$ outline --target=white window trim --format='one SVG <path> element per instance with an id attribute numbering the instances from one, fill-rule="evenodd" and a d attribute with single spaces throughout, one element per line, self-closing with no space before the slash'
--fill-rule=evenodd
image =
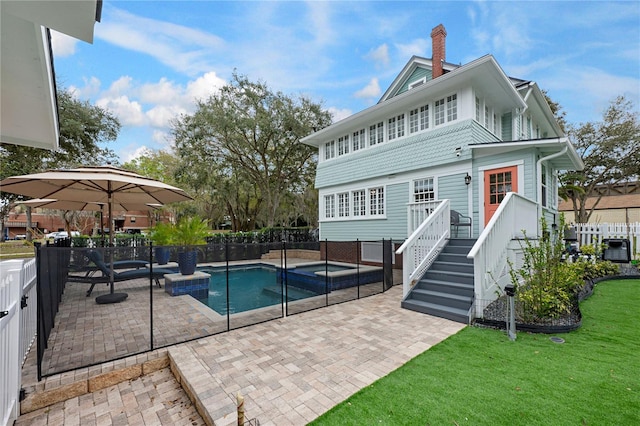
<path id="1" fill-rule="evenodd" d="M 323 202 L 322 209 L 322 215 L 318 222 L 331 222 L 369 220 L 378 220 L 387 218 L 387 188 L 385 184 L 372 184 L 365 187 L 356 187 L 349 189 L 343 189 L 325 193 L 319 194 L 322 198 Z M 382 188 L 383 202 L 382 201 L 383 214 L 371 214 L 371 203 L 370 190 L 378 188 Z M 365 215 L 359 216 L 354 216 L 352 211 L 353 205 L 353 193 L 359 191 L 364 191 L 365 201 Z M 339 216 L 339 194 L 348 194 L 347 198 L 348 204 L 348 216 Z M 327 217 L 327 197 L 333 198 L 333 217 Z"/>

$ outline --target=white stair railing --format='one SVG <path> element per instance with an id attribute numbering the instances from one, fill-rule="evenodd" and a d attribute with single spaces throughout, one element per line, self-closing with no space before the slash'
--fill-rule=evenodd
<path id="1" fill-rule="evenodd" d="M 407 295 L 414 284 L 424 273 L 428 269 L 445 245 L 450 235 L 450 204 L 449 200 L 441 200 L 435 208 L 401 246 L 395 253 L 403 255 L 403 298 Z"/>
<path id="2" fill-rule="evenodd" d="M 411 235 L 433 212 L 442 201 L 440 200 L 435 200 L 431 201 L 413 202 L 407 204 L 407 227 L 408 225 L 407 235 Z"/>
<path id="3" fill-rule="evenodd" d="M 482 316 L 483 305 L 477 302 L 497 299 L 497 291 L 502 289 L 510 280 L 508 262 L 508 249 L 512 240 L 526 236 L 537 239 L 538 231 L 538 218 L 539 212 L 537 203 L 516 193 L 508 193 L 496 211 L 472 248 L 467 257 L 474 260 L 474 300 L 476 317 Z"/>

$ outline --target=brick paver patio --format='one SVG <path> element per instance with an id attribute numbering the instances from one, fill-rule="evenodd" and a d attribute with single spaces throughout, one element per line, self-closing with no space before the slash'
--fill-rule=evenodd
<path id="1" fill-rule="evenodd" d="M 397 286 L 384 293 L 234 330 L 138 356 L 56 375 L 35 384 L 33 359 L 23 368 L 23 381 L 28 393 L 52 389 L 88 380 L 78 395 L 20 417 L 18 423 L 83 424 L 211 424 L 223 425 L 236 423 L 235 400 L 238 391 L 244 396 L 247 418 L 257 418 L 261 425 L 299 425 L 309 422 L 360 389 L 392 371 L 428 348 L 460 330 L 465 325 L 400 308 L 401 287 Z M 128 315 L 149 314 L 132 303 L 138 290 L 132 287 L 129 299 L 124 303 L 107 307 L 113 311 L 96 323 L 79 325 L 73 329 L 83 337 L 74 336 L 70 330 L 58 330 L 69 335 L 54 338 L 55 345 L 64 345 L 56 356 L 88 359 L 103 350 L 110 340 L 91 338 L 91 327 L 100 326 L 105 337 L 118 335 L 123 319 L 129 330 L 145 337 L 145 328 Z M 204 327 L 217 327 L 220 320 L 187 301 L 181 309 L 171 308 L 176 298 L 167 297 L 168 318 L 181 318 L 180 322 L 157 333 L 165 343 Z M 126 370 L 128 379 L 92 392 L 92 387 L 99 388 L 110 383 L 111 377 L 104 378 L 105 385 L 91 383 L 93 377 Z M 131 374 L 131 369 L 142 363 L 156 365 L 148 373 L 143 367 Z M 163 303 L 163 291 L 155 288 L 154 305 Z M 97 308 L 92 297 L 84 307 L 90 311 Z M 113 410 L 105 408 L 105 395 L 109 403 L 115 401 Z M 70 314 L 61 309 L 61 320 L 78 314 Z M 142 337 L 132 339 L 144 346 Z M 161 324 L 172 325 L 163 317 Z M 165 367 L 170 363 L 173 374 Z"/>

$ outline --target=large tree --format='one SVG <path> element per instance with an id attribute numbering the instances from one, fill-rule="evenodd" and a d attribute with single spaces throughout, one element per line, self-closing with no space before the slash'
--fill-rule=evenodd
<path id="1" fill-rule="evenodd" d="M 120 128 L 120 123 L 109 111 L 91 104 L 87 101 L 78 100 L 69 92 L 58 85 L 59 149 L 54 151 L 8 144 L 0 144 L 0 179 L 12 176 L 34 173 L 53 168 L 64 168 L 76 166 L 83 164 L 103 164 L 109 161 L 116 163 L 117 158 L 114 152 L 101 145 L 116 139 Z M 17 201 L 23 197 L 0 191 L 0 238 L 4 238 L 4 220 Z"/>
<path id="2" fill-rule="evenodd" d="M 640 175 L 640 128 L 639 115 L 633 103 L 623 96 L 618 96 L 613 100 L 603 113 L 602 121 L 584 123 L 577 126 L 568 125 L 568 135 L 585 165 L 584 171 L 571 171 L 563 173 L 560 178 L 562 185 L 560 196 L 572 202 L 575 215 L 575 221 L 579 223 L 586 223 L 603 195 L 598 196 L 589 209 L 587 205 L 587 198 L 594 196 L 594 188 L 599 185 L 630 181 L 637 181 Z"/>
<path id="3" fill-rule="evenodd" d="M 315 173 L 315 159 L 316 149 L 299 143 L 300 139 L 313 131 L 325 127 L 331 123 L 331 115 L 318 104 L 303 96 L 291 97 L 279 92 L 273 92 L 265 83 L 249 81 L 247 77 L 234 74 L 232 81 L 206 100 L 198 101 L 195 114 L 182 116 L 173 122 L 173 133 L 177 152 L 184 161 L 183 174 L 191 175 L 191 181 L 198 183 L 200 190 L 220 195 L 221 191 L 240 199 L 227 198 L 230 212 L 234 209 L 232 220 L 238 220 L 237 227 L 244 223 L 260 219 L 260 225 L 272 226 L 276 224 L 282 199 L 291 191 L 297 190 L 300 182 L 310 182 L 309 174 Z"/>

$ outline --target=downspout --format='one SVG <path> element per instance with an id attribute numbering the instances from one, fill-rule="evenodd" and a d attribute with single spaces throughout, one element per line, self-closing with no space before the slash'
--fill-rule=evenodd
<path id="1" fill-rule="evenodd" d="M 561 151 L 541 158 L 537 160 L 536 165 L 537 200 L 538 216 L 538 221 L 542 216 L 542 181 L 541 171 L 542 163 L 549 160 L 556 158 L 565 154 L 568 150 L 567 144 Z M 538 236 L 542 235 L 540 228 L 538 231 Z M 554 190 L 558 190 L 555 187 Z"/>

